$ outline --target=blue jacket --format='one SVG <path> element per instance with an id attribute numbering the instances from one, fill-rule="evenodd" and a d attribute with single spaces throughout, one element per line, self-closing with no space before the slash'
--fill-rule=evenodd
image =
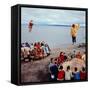
<path id="1" fill-rule="evenodd" d="M 76 72 L 75 74 L 74 72 L 74 80 L 80 80 L 80 72 Z"/>

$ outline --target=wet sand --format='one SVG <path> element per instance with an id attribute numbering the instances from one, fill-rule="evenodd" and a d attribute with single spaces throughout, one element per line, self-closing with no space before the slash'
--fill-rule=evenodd
<path id="1" fill-rule="evenodd" d="M 57 57 L 61 51 L 65 52 L 67 54 L 74 51 L 73 50 L 77 51 L 75 52 L 81 51 L 79 52 L 84 52 L 85 51 L 85 47 L 77 47 L 77 45 L 66 45 L 65 47 L 57 48 L 51 50 L 51 55 L 43 59 L 34 61 L 32 62 L 22 62 L 21 65 L 21 82 L 39 82 L 48 81 L 48 74 L 49 76 L 48 72 L 49 73 L 48 69 L 48 65 L 50 61 L 50 58 L 53 57 Z M 79 69 L 83 66 L 85 66 L 85 62 L 81 60 L 79 60 L 75 58 L 74 59 L 63 63 L 64 69 L 65 70 L 67 65 L 70 65 L 72 69 L 72 71 L 74 66 L 78 66 L 79 68 Z"/>

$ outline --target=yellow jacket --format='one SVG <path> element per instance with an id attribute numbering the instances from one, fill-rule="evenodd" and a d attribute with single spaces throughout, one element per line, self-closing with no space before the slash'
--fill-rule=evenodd
<path id="1" fill-rule="evenodd" d="M 76 37 L 77 35 L 77 29 L 75 28 L 71 28 L 71 36 L 72 36 Z"/>
<path id="2" fill-rule="evenodd" d="M 75 36 L 77 36 L 77 32 L 79 28 L 80 27 L 76 25 L 76 27 L 75 28 L 71 27 L 71 36 L 77 37 Z"/>

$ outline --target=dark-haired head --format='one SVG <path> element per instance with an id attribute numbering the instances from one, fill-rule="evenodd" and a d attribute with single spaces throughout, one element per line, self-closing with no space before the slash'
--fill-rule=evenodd
<path id="1" fill-rule="evenodd" d="M 33 43 L 30 44 L 33 45 Z"/>
<path id="2" fill-rule="evenodd" d="M 36 42 L 35 41 L 34 46 L 36 46 Z"/>
<path id="3" fill-rule="evenodd" d="M 60 52 L 60 55 L 64 54 L 62 53 L 64 52 Z"/>
<path id="4" fill-rule="evenodd" d="M 59 70 L 60 68 L 62 71 L 63 67 L 64 66 L 60 66 Z"/>
<path id="5" fill-rule="evenodd" d="M 75 53 L 77 51 L 74 50 L 73 52 Z"/>
<path id="6" fill-rule="evenodd" d="M 53 58 L 51 58 L 50 61 L 53 62 Z"/>
<path id="7" fill-rule="evenodd" d="M 41 41 L 41 46 L 45 46 L 44 45 Z"/>
<path id="8" fill-rule="evenodd" d="M 70 70 L 70 66 L 67 66 L 67 71 Z"/>
<path id="9" fill-rule="evenodd" d="M 73 29 L 75 26 L 75 24 L 72 24 Z"/>
<path id="10" fill-rule="evenodd" d="M 82 67 L 82 71 L 85 71 L 85 67 Z"/>
<path id="11" fill-rule="evenodd" d="M 73 68 L 75 69 L 75 71 L 79 70 L 76 68 L 78 67 Z"/>

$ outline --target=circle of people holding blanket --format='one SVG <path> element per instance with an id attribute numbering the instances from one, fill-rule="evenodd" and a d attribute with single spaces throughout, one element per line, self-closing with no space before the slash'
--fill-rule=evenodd
<path id="1" fill-rule="evenodd" d="M 27 43 L 22 43 L 21 46 L 21 60 L 28 61 L 41 59 L 46 57 L 49 56 L 51 51 L 48 44 L 44 42 L 40 42 L 30 43 L 30 44 L 26 42 Z"/>
<path id="2" fill-rule="evenodd" d="M 49 76 L 49 80 L 52 81 L 57 81 L 72 80 L 86 80 L 87 76 L 86 69 L 84 65 L 82 65 L 80 64 L 82 63 L 80 62 L 84 62 L 84 64 L 86 60 L 86 56 L 85 51 L 82 55 L 80 52 L 75 53 L 77 52 L 73 51 L 73 54 L 66 55 L 64 52 L 60 52 L 60 55 L 58 57 L 52 58 L 51 58 L 48 66 Z M 70 63 L 68 63 L 70 64 L 65 66 L 65 62 L 66 63 L 69 61 L 74 61 L 75 60 L 74 64 L 76 61 L 76 63 L 80 61 L 79 65 L 71 65 Z M 79 66 L 80 65 L 82 66 L 79 67 Z"/>

